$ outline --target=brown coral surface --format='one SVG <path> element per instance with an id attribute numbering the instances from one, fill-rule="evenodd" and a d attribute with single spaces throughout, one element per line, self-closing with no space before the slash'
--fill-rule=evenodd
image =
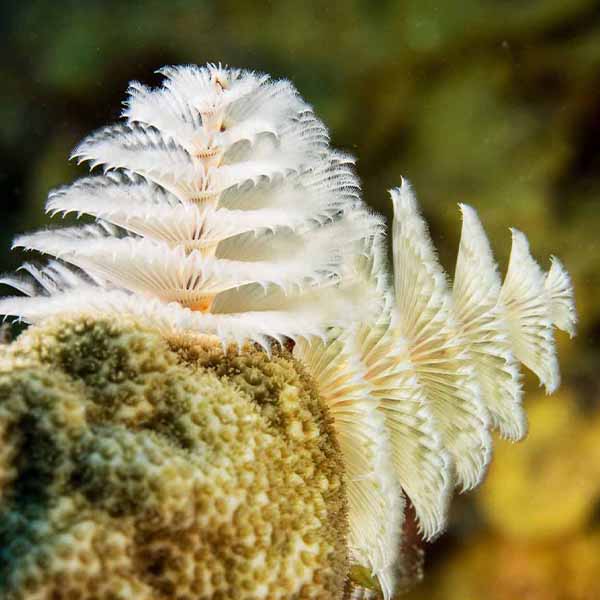
<path id="1" fill-rule="evenodd" d="M 306 374 L 284 349 L 270 357 L 254 348 L 225 352 L 218 346 L 177 347 L 131 323 L 112 323 L 91 320 L 57 321 L 27 330 L 16 342 L 2 348 L 0 359 L 0 598 L 8 600 L 159 599 L 342 598 L 347 570 L 343 467 L 327 413 Z"/>

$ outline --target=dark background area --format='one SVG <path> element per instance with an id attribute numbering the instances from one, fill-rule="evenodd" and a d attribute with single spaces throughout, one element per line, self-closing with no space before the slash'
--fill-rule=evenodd
<path id="1" fill-rule="evenodd" d="M 351 0 L 333 3 L 290 0 L 272 2 L 178 0 L 114 1 L 2 0 L 0 4 L 0 191 L 0 271 L 15 269 L 23 257 L 8 251 L 14 234 L 48 224 L 43 208 L 48 190 L 84 173 L 66 160 L 71 149 L 86 133 L 118 118 L 128 81 L 160 82 L 154 71 L 164 64 L 220 62 L 290 78 L 331 130 L 333 144 L 356 155 L 366 201 L 389 217 L 391 204 L 386 191 L 406 175 L 415 186 L 445 266 L 451 275 L 461 227 L 457 202 L 468 202 L 479 211 L 503 270 L 510 250 L 509 225 L 528 233 L 534 254 L 546 269 L 550 253 L 559 256 L 573 275 L 580 320 L 578 337 L 573 341 L 558 333 L 564 387 L 548 399 L 528 376 L 530 438 L 516 446 L 500 441 L 489 477 L 480 490 L 455 500 L 450 532 L 427 550 L 426 579 L 409 598 L 439 600 L 590 600 L 600 597 L 600 294 L 600 3 L 589 0 Z"/>

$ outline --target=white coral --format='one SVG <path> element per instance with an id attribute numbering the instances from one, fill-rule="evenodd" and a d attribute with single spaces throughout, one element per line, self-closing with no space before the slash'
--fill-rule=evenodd
<path id="1" fill-rule="evenodd" d="M 79 144 L 72 156 L 103 167 L 104 175 L 83 178 L 50 194 L 46 208 L 53 214 L 88 214 L 99 223 L 20 236 L 14 245 L 55 256 L 45 267 L 24 264 L 25 276 L 9 276 L 1 280 L 26 295 L 0 300 L 0 312 L 35 323 L 57 314 L 132 315 L 168 336 L 216 336 L 224 343 L 254 341 L 269 349 L 272 340 L 295 340 L 294 353 L 309 369 L 332 416 L 345 462 L 350 524 L 349 547 L 352 561 L 369 568 L 378 579 L 386 599 L 392 596 L 399 564 L 404 495 L 413 503 L 422 535 L 430 539 L 444 530 L 452 488 L 471 489 L 481 481 L 491 456 L 491 426 L 510 439 L 520 439 L 526 432 L 517 359 L 535 372 L 550 392 L 560 380 L 553 340 L 554 325 L 573 334 L 576 318 L 570 277 L 556 258 L 545 275 L 531 256 L 525 235 L 515 230 L 509 268 L 502 285 L 484 230 L 473 208 L 462 205 L 463 227 L 453 287 L 443 271 L 408 182 L 392 191 L 394 283 L 389 285 L 384 258 L 382 221 L 365 210 L 350 158 L 329 148 L 328 132 L 288 81 L 272 81 L 268 76 L 211 66 L 163 68 L 164 84 L 159 90 L 132 83 L 121 124 L 101 129 Z"/>

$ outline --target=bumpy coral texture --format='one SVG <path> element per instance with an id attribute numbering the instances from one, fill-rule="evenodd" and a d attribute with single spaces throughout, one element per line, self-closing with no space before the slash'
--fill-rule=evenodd
<path id="1" fill-rule="evenodd" d="M 186 347 L 169 346 L 161 337 L 134 324 L 83 321 L 49 321 L 45 326 L 30 329 L 11 345 L 3 348 L 0 363 L 0 599 L 150 599 L 343 598 L 348 566 L 346 552 L 347 525 L 342 462 L 327 413 L 303 370 L 284 349 L 269 356 L 248 346 L 240 355 L 209 344 Z"/>

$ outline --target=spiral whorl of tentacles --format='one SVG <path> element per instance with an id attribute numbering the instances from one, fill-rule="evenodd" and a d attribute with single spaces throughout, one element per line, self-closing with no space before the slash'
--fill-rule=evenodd
<path id="1" fill-rule="evenodd" d="M 402 491 L 414 505 L 423 537 L 432 538 L 444 529 L 449 496 L 454 488 L 469 489 L 480 483 L 491 455 L 491 426 L 509 439 L 520 439 L 526 431 L 517 360 L 536 373 L 549 392 L 560 382 L 553 340 L 553 326 L 573 332 L 576 318 L 569 276 L 556 258 L 545 274 L 530 255 L 525 235 L 515 230 L 508 272 L 502 284 L 487 238 L 473 208 L 462 206 L 463 228 L 453 287 L 447 281 L 408 183 L 392 191 L 394 282 L 390 286 L 383 257 L 381 220 L 369 213 L 362 201 L 351 158 L 330 149 L 326 129 L 288 81 L 273 81 L 265 75 L 212 66 L 164 68 L 164 87 L 152 90 L 136 82 L 131 86 L 122 123 L 96 131 L 78 146 L 72 156 L 103 167 L 105 174 L 81 179 L 49 195 L 48 212 L 88 214 L 98 219 L 96 224 L 19 236 L 14 245 L 56 256 L 46 267 L 23 265 L 29 277 L 2 280 L 27 295 L 0 300 L 0 312 L 35 323 L 57 314 L 131 314 L 170 336 L 214 335 L 224 343 L 252 340 L 268 348 L 272 340 L 294 340 L 294 355 L 306 364 L 332 414 L 346 468 L 352 562 L 370 568 L 388 599 L 392 594 L 397 571 L 404 506 Z"/>
<path id="2" fill-rule="evenodd" d="M 347 323 L 354 307 L 364 305 L 364 288 L 353 274 L 352 255 L 377 232 L 379 221 L 361 209 L 358 184 L 350 167 L 352 159 L 329 149 L 326 129 L 287 81 L 271 81 L 267 76 L 212 67 L 164 68 L 165 86 L 155 91 L 137 83 L 131 85 L 122 123 L 103 128 L 85 139 L 72 154 L 76 158 L 104 168 L 104 175 L 85 178 L 51 193 L 46 207 L 50 213 L 84 213 L 98 218 L 99 224 L 19 236 L 14 245 L 53 255 L 61 260 L 41 270 L 28 264 L 24 268 L 33 276 L 43 296 L 6 307 L 32 321 L 55 311 L 132 311 L 162 324 L 166 331 L 194 331 L 217 335 L 227 341 L 253 340 L 268 345 L 267 337 L 278 338 L 325 334 L 327 325 Z M 28 295 L 38 290 L 16 282 Z M 65 269 L 63 262 L 77 268 Z"/>

